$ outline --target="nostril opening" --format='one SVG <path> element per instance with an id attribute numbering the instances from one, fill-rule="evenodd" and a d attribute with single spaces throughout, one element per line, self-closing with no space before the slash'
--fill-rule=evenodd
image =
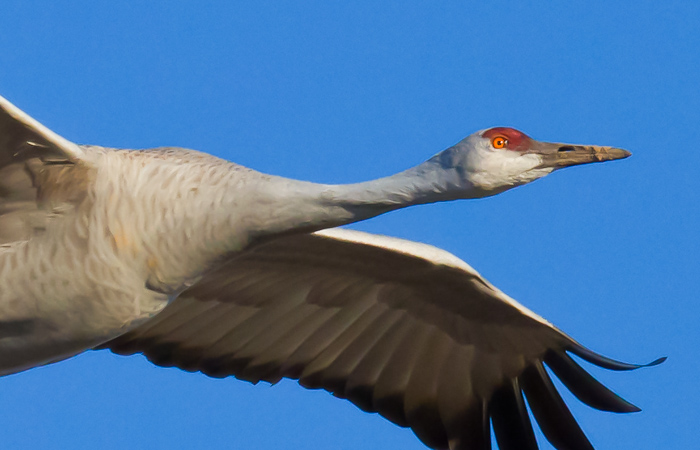
<path id="1" fill-rule="evenodd" d="M 558 150 L 558 152 L 570 152 L 575 150 L 573 146 L 561 146 Z"/>

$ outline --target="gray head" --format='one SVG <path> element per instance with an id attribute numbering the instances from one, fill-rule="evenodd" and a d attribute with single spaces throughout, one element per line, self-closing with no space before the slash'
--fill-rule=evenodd
<path id="1" fill-rule="evenodd" d="M 497 127 L 476 132 L 452 147 L 435 156 L 431 161 L 439 163 L 443 169 L 456 170 L 459 174 L 462 181 L 467 183 L 472 191 L 468 197 L 478 197 L 494 195 L 514 187 L 531 182 L 561 168 L 577 165 L 625 158 L 631 155 L 628 151 L 611 147 L 541 142 L 533 139 L 518 130 L 506 127 Z"/>

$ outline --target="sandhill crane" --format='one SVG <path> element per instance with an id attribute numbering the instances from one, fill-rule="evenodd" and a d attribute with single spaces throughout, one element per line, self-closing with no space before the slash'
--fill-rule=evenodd
<path id="1" fill-rule="evenodd" d="M 123 150 L 74 144 L 52 132 L 0 96 L 0 374 L 10 374 L 64 359 L 89 349 L 108 349 L 121 354 L 143 353 L 155 364 L 255 382 L 294 378 L 307 388 L 322 388 L 412 430 L 430 448 L 481 450 L 490 447 L 490 422 L 501 449 L 537 448 L 523 394 L 547 439 L 558 449 L 593 448 L 557 393 L 543 363 L 584 403 L 601 410 L 627 412 L 638 410 L 591 377 L 568 353 L 607 369 L 626 370 L 641 367 L 612 360 L 592 352 L 497 289 L 459 258 L 429 245 L 334 228 L 414 204 L 490 196 L 530 182 L 565 166 L 626 158 L 630 153 L 616 148 L 538 142 L 511 128 L 494 128 L 477 132 L 418 166 L 386 178 L 349 185 L 323 185 L 263 174 L 200 152 L 178 148 Z"/>

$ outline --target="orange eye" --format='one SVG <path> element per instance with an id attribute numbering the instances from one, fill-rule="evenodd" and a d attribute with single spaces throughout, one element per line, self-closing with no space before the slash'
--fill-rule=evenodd
<path id="1" fill-rule="evenodd" d="M 494 148 L 499 149 L 505 148 L 508 143 L 508 141 L 505 137 L 501 136 L 494 136 L 496 137 L 492 138 L 491 143 Z"/>

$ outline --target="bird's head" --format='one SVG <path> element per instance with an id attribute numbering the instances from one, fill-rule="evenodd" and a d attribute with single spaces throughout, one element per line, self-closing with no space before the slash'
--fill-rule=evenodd
<path id="1" fill-rule="evenodd" d="M 472 134 L 453 147 L 436 156 L 443 167 L 451 167 L 459 171 L 462 179 L 470 184 L 479 196 L 494 195 L 514 187 L 531 182 L 561 168 L 576 165 L 620 159 L 630 156 L 630 152 L 618 148 L 588 145 L 576 145 L 538 141 L 515 129 L 506 127 L 495 127 Z"/>

